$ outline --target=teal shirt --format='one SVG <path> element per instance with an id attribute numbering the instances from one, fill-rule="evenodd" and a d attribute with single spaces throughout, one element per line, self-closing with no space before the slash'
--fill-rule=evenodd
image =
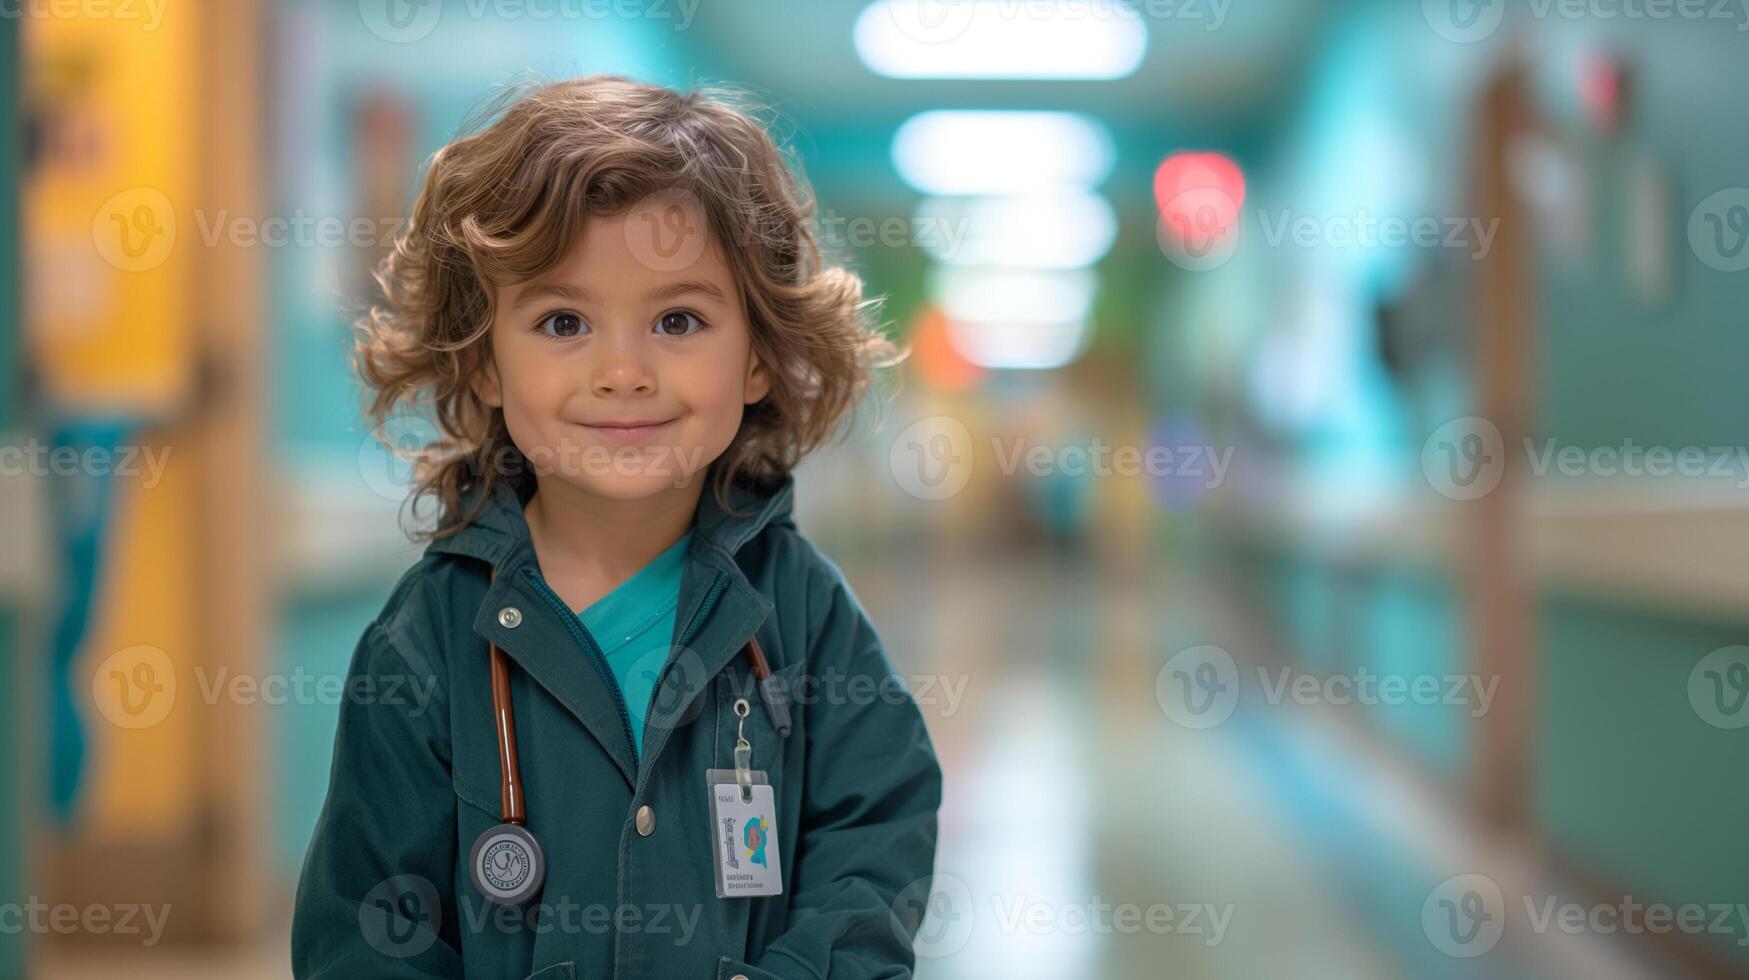
<path id="1" fill-rule="evenodd" d="M 625 704 L 631 723 L 634 749 L 641 758 L 646 715 L 655 683 L 668 657 L 673 641 L 678 595 L 686 554 L 694 533 L 690 529 L 679 540 L 605 596 L 578 614 L 582 624 L 604 653 Z"/>

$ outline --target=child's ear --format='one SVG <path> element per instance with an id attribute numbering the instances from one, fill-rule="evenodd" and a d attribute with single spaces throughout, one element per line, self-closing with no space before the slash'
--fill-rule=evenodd
<path id="1" fill-rule="evenodd" d="M 501 408 L 503 404 L 501 385 L 494 360 L 488 355 L 474 372 L 469 384 L 473 393 L 487 405 L 494 408 Z"/>
<path id="2" fill-rule="evenodd" d="M 749 349 L 748 364 L 744 385 L 744 403 L 750 405 L 755 403 L 766 397 L 770 389 L 769 378 L 765 367 L 755 351 Z"/>

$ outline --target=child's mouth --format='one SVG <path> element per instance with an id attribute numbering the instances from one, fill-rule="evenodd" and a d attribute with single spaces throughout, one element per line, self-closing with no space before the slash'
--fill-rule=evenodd
<path id="1" fill-rule="evenodd" d="M 608 440 L 623 444 L 638 444 L 650 441 L 675 421 L 674 419 L 653 421 L 629 420 L 584 424 L 586 428 Z"/>

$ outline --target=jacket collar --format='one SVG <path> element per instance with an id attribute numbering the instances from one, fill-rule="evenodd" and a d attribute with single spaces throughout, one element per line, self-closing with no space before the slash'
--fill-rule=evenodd
<path id="1" fill-rule="evenodd" d="M 460 530 L 430 543 L 425 552 L 466 555 L 491 565 L 495 574 L 471 620 L 474 632 L 501 649 L 584 725 L 614 761 L 633 790 L 665 745 L 672 730 L 685 723 L 678 711 L 698 697 L 768 617 L 774 604 L 751 583 L 736 560 L 736 553 L 768 526 L 793 526 L 793 479 L 787 478 L 766 489 L 732 484 L 724 508 L 709 485 L 701 495 L 677 601 L 677 640 L 686 642 L 671 655 L 658 684 L 652 704 L 671 707 L 664 717 L 653 711 L 644 735 L 644 765 L 640 767 L 613 694 L 611 677 L 594 678 L 578 663 L 577 618 L 544 586 L 522 509 L 532 491 L 497 481 L 475 519 Z M 506 627 L 499 612 L 510 605 L 524 613 L 521 627 Z M 478 495 L 463 502 L 466 509 L 478 504 Z"/>
<path id="2" fill-rule="evenodd" d="M 431 541 L 425 553 L 453 553 L 473 557 L 499 567 L 522 550 L 533 552 L 530 534 L 523 511 L 533 492 L 532 485 L 517 486 L 511 480 L 499 479 L 485 493 L 488 498 L 481 506 L 482 491 L 477 489 L 463 498 L 462 513 L 480 510 L 471 522 L 449 535 Z M 701 494 L 695 518 L 694 552 L 703 547 L 715 547 L 732 556 L 768 525 L 794 527 L 793 514 L 794 480 L 789 477 L 765 489 L 738 482 L 731 484 L 726 493 L 728 508 L 719 501 L 713 487 L 707 485 Z"/>

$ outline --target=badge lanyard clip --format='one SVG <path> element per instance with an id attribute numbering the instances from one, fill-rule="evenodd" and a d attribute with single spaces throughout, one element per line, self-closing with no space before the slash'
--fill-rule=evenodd
<path id="1" fill-rule="evenodd" d="M 743 802 L 751 801 L 751 758 L 752 748 L 744 734 L 745 720 L 750 710 L 749 702 L 744 698 L 738 698 L 734 704 L 734 710 L 739 719 L 737 726 L 737 740 L 733 751 L 736 777 Z"/>

